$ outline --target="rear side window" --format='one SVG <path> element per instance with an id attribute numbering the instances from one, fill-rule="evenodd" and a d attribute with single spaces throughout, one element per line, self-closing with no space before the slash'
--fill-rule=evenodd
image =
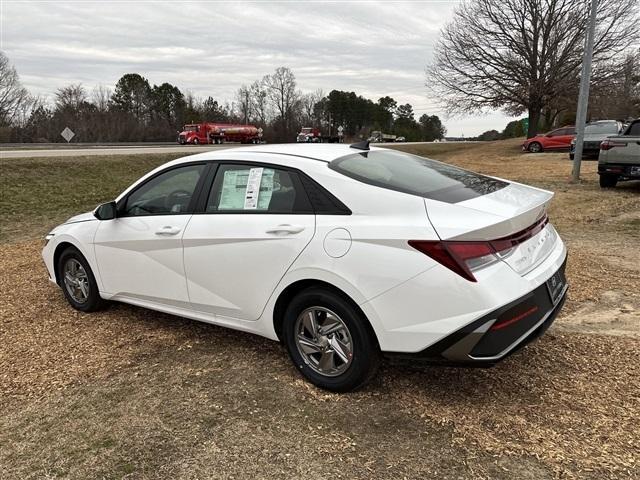
<path id="1" fill-rule="evenodd" d="M 282 214 L 301 213 L 313 213 L 313 209 L 301 184 L 295 172 L 256 165 L 222 164 L 218 170 L 206 206 L 206 213 L 278 213 Z"/>
<path id="2" fill-rule="evenodd" d="M 640 120 L 636 122 L 632 123 L 629 127 L 625 135 L 634 136 L 640 136 Z"/>
<path id="3" fill-rule="evenodd" d="M 506 187 L 509 183 L 429 159 L 391 150 L 381 151 L 377 150 L 349 155 L 332 161 L 329 166 L 334 170 L 364 183 L 392 190 L 415 195 L 430 199 L 451 203 L 455 203 L 491 193 Z"/>

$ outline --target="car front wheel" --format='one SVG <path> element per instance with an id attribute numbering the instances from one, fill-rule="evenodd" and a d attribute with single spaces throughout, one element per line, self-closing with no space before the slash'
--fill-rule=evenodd
<path id="1" fill-rule="evenodd" d="M 613 188 L 617 185 L 618 177 L 614 175 L 600 175 L 599 178 L 599 183 L 601 188 Z"/>
<path id="2" fill-rule="evenodd" d="M 528 151 L 532 153 L 538 153 L 542 151 L 542 145 L 538 142 L 531 142 L 528 147 Z"/>
<path id="3" fill-rule="evenodd" d="M 107 302 L 100 297 L 98 286 L 92 271 L 87 261 L 84 257 L 76 248 L 70 247 L 63 252 L 58 261 L 57 270 L 60 285 L 67 300 L 72 307 L 80 311 L 87 312 L 97 311 L 105 307 Z"/>
<path id="4" fill-rule="evenodd" d="M 318 387 L 337 392 L 346 392 L 356 390 L 370 381 L 377 372 L 380 362 L 380 353 L 376 338 L 367 320 L 359 310 L 343 297 L 328 290 L 320 288 L 312 288 L 299 293 L 290 303 L 285 313 L 283 331 L 286 347 L 293 362 L 302 375 Z"/>

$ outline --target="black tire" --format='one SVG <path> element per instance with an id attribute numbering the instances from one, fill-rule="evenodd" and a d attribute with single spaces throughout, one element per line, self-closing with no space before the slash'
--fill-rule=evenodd
<path id="1" fill-rule="evenodd" d="M 528 146 L 527 148 L 530 153 L 539 153 L 543 151 L 542 145 L 538 142 L 531 142 Z"/>
<path id="2" fill-rule="evenodd" d="M 364 386 L 375 376 L 380 365 L 381 355 L 376 337 L 368 321 L 360 311 L 349 301 L 342 296 L 327 289 L 319 288 L 310 288 L 297 294 L 288 306 L 285 312 L 283 327 L 284 342 L 293 363 L 303 376 L 318 387 L 335 392 L 347 392 L 355 390 Z M 351 339 L 352 354 L 350 362 L 344 372 L 336 376 L 323 375 L 310 366 L 309 361 L 303 357 L 298 347 L 296 327 L 299 316 L 311 307 L 320 307 L 335 313 L 346 327 Z"/>
<path id="3" fill-rule="evenodd" d="M 615 175 L 611 175 L 601 174 L 599 177 L 599 183 L 601 188 L 614 188 L 616 185 L 618 181 L 618 177 Z"/>
<path id="4" fill-rule="evenodd" d="M 101 310 L 107 306 L 107 301 L 101 298 L 99 294 L 99 289 L 92 271 L 85 257 L 74 247 L 68 247 L 60 256 L 57 266 L 57 277 L 61 288 L 65 297 L 69 303 L 74 309 L 85 312 L 91 312 Z M 74 298 L 70 291 L 70 288 L 65 281 L 65 267 L 70 261 L 75 261 L 79 263 L 86 273 L 88 290 L 88 294 L 85 301 L 81 302 Z"/>
<path id="5" fill-rule="evenodd" d="M 196 145 L 200 144 L 199 143 L 199 139 L 198 138 L 194 138 L 193 140 L 193 144 Z"/>

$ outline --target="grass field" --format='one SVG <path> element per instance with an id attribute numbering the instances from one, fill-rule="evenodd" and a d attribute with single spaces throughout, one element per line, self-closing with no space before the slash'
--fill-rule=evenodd
<path id="1" fill-rule="evenodd" d="M 485 173 L 537 185 L 557 193 L 549 215 L 569 247 L 570 297 L 560 318 L 544 337 L 490 370 L 435 368 L 412 370 L 385 365 L 374 384 L 355 394 L 333 395 L 316 389 L 300 379 L 280 345 L 257 337 L 125 305 L 114 305 L 99 314 L 80 314 L 67 306 L 59 290 L 48 283 L 40 258 L 41 236 L 62 220 L 112 198 L 143 173 L 177 155 L 0 160 L 3 185 L 0 205 L 2 275 L 0 279 L 0 479 L 53 478 L 438 478 L 565 479 L 640 478 L 640 361 L 640 181 L 605 192 L 598 187 L 595 162 L 585 162 L 580 185 L 567 184 L 571 166 L 565 154 L 520 154 L 517 141 L 480 144 L 443 144 L 398 147 Z"/>

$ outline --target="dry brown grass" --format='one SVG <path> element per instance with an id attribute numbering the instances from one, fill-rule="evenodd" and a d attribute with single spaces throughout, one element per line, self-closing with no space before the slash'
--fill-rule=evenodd
<path id="1" fill-rule="evenodd" d="M 550 215 L 569 245 L 571 296 L 564 314 L 544 337 L 496 367 L 488 370 L 431 368 L 415 371 L 386 366 L 374 384 L 357 394 L 333 395 L 317 390 L 299 378 L 279 345 L 257 337 L 123 305 L 114 305 L 101 314 L 82 314 L 69 309 L 58 289 L 48 284 L 39 255 L 40 241 L 30 240 L 0 245 L 2 307 L 0 317 L 0 478 L 515 478 L 640 478 L 640 430 L 637 426 L 640 403 L 640 344 L 638 324 L 639 299 L 638 232 L 639 190 L 637 184 L 606 192 L 597 188 L 593 162 L 585 163 L 585 182 L 576 186 L 565 183 L 571 168 L 565 154 L 520 155 L 515 142 L 497 142 L 463 150 L 426 153 L 477 170 L 544 186 L 558 193 Z"/>

